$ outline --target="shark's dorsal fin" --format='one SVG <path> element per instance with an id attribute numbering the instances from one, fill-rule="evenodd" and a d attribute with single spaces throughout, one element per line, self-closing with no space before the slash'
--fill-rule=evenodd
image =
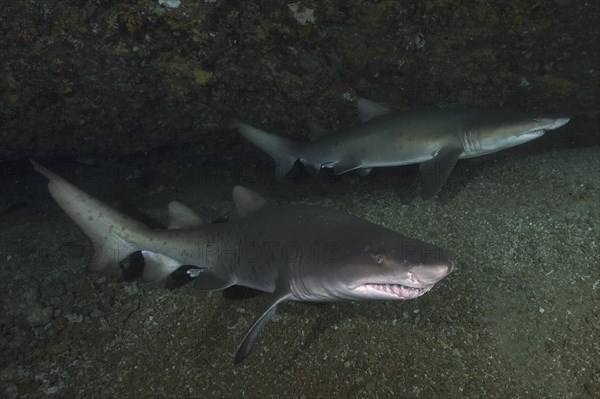
<path id="1" fill-rule="evenodd" d="M 322 137 L 328 133 L 328 131 L 319 124 L 316 122 L 312 120 L 308 122 L 309 126 L 309 135 L 311 142 L 317 140 Z"/>
<path id="2" fill-rule="evenodd" d="M 376 117 L 389 113 L 394 110 L 389 108 L 368 99 L 360 98 L 357 102 L 357 107 L 361 121 L 363 123 L 368 121 Z"/>
<path id="3" fill-rule="evenodd" d="M 253 347 L 261 331 L 268 321 L 275 315 L 277 306 L 281 303 L 286 301 L 291 295 L 289 292 L 281 293 L 275 291 L 272 295 L 267 305 L 259 316 L 255 320 L 241 342 L 236 352 L 234 360 L 236 364 L 242 361 L 249 353 Z"/>
<path id="4" fill-rule="evenodd" d="M 431 198 L 441 189 L 455 165 L 459 157 L 463 151 L 462 147 L 447 147 L 441 149 L 433 158 L 420 164 L 420 176 L 422 188 L 421 196 L 424 201 Z"/>
<path id="5" fill-rule="evenodd" d="M 264 198 L 255 192 L 249 189 L 242 186 L 235 186 L 233 190 L 233 200 L 235 204 L 236 209 L 240 217 L 244 217 L 253 212 L 265 206 L 267 202 Z"/>
<path id="6" fill-rule="evenodd" d="M 197 227 L 203 225 L 204 223 L 201 217 L 185 205 L 177 201 L 171 201 L 168 206 L 168 212 L 169 216 L 168 227 L 170 229 L 187 229 Z"/>

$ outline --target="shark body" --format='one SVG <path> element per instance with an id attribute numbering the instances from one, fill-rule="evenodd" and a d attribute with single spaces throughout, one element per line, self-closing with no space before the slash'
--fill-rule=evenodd
<path id="1" fill-rule="evenodd" d="M 238 129 L 245 138 L 266 152 L 276 161 L 276 177 L 281 178 L 287 174 L 298 159 L 308 171 L 316 176 L 322 168 L 332 168 L 335 175 L 355 170 L 362 175 L 368 174 L 372 168 L 397 166 L 420 163 L 422 199 L 430 199 L 440 190 L 458 160 L 484 155 L 527 142 L 543 135 L 546 131 L 561 127 L 569 121 L 569 117 L 498 111 L 459 110 L 440 110 L 436 109 L 404 112 L 394 110 L 365 99 L 360 99 L 357 104 L 362 124 L 349 130 L 326 134 L 316 131 L 311 142 L 302 143 L 267 132 L 238 121 L 231 121 L 229 127 Z"/>
<path id="2" fill-rule="evenodd" d="M 272 318 L 279 304 L 288 301 L 325 302 L 344 300 L 401 300 L 417 298 L 427 292 L 453 270 L 453 263 L 441 248 L 405 236 L 348 214 L 331 209 L 311 206 L 271 206 L 258 194 L 240 186 L 234 187 L 233 196 L 239 216 L 236 220 L 214 224 L 204 224 L 201 218 L 183 204 L 176 202 L 169 203 L 169 229 L 152 229 L 92 197 L 34 161 L 34 168 L 49 179 L 49 191 L 59 205 L 93 242 L 94 254 L 88 265 L 88 271 L 96 272 L 121 261 L 134 252 L 141 251 L 145 261 L 143 280 L 162 280 L 183 266 L 189 267 L 188 275 L 194 278 L 194 287 L 203 290 L 220 290 L 233 285 L 240 285 L 271 293 L 268 303 L 247 332 L 235 355 L 235 363 L 240 362 L 248 355 L 264 325 Z"/>

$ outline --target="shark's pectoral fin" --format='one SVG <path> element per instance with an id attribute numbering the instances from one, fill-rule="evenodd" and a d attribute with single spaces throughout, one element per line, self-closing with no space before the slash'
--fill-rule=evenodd
<path id="1" fill-rule="evenodd" d="M 286 301 L 290 297 L 290 293 L 279 293 L 275 292 L 272 296 L 264 310 L 255 320 L 241 342 L 236 352 L 234 362 L 237 364 L 247 357 L 254 345 L 261 331 L 268 321 L 275 315 L 277 306 L 282 302 Z"/>
<path id="2" fill-rule="evenodd" d="M 420 164 L 420 171 L 422 190 L 421 197 L 425 200 L 432 198 L 441 188 L 450 174 L 463 150 L 462 148 L 448 147 L 441 149 L 434 158 Z"/>

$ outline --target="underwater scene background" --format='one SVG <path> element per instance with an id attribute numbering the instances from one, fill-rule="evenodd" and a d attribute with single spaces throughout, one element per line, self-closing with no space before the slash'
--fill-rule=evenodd
<path id="1" fill-rule="evenodd" d="M 600 177 L 598 3 L 561 0 L 547 2 L 347 1 L 106 1 L 90 0 L 50 2 L 24 0 L 0 5 L 0 305 L 0 391 L 4 397 L 265 397 L 524 398 L 600 398 Z M 129 261 L 102 274 L 87 274 L 84 268 L 93 252 L 88 239 L 51 199 L 44 179 L 33 171 L 28 157 L 36 159 L 87 192 L 141 220 L 166 221 L 168 201 L 179 200 L 212 222 L 236 217 L 231 195 L 234 184 L 248 186 L 274 204 L 307 204 L 339 209 L 400 233 L 442 247 L 451 254 L 456 269 L 422 298 L 399 302 L 286 303 L 280 307 L 247 360 L 234 366 L 233 351 L 269 295 L 245 291 L 201 292 L 170 279 L 167 283 L 141 283 Z M 485 156 L 459 160 L 439 194 L 429 201 L 420 200 L 417 165 L 374 169 L 368 176 L 323 174 L 315 180 L 298 166 L 283 180 L 274 179 L 271 158 L 225 126 L 230 117 L 302 142 L 309 142 L 309 126 L 316 123 L 328 131 L 346 130 L 360 123 L 355 103 L 365 97 L 404 110 L 456 107 L 568 115 L 570 123 L 528 143 Z"/>

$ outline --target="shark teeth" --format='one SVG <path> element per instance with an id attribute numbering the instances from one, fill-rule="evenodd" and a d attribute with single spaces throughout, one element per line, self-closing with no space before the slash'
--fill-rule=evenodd
<path id="1" fill-rule="evenodd" d="M 415 298 L 420 296 L 429 291 L 431 287 L 420 288 L 410 287 L 399 284 L 365 284 L 366 288 L 371 289 L 393 295 L 399 298 L 408 299 Z"/>

